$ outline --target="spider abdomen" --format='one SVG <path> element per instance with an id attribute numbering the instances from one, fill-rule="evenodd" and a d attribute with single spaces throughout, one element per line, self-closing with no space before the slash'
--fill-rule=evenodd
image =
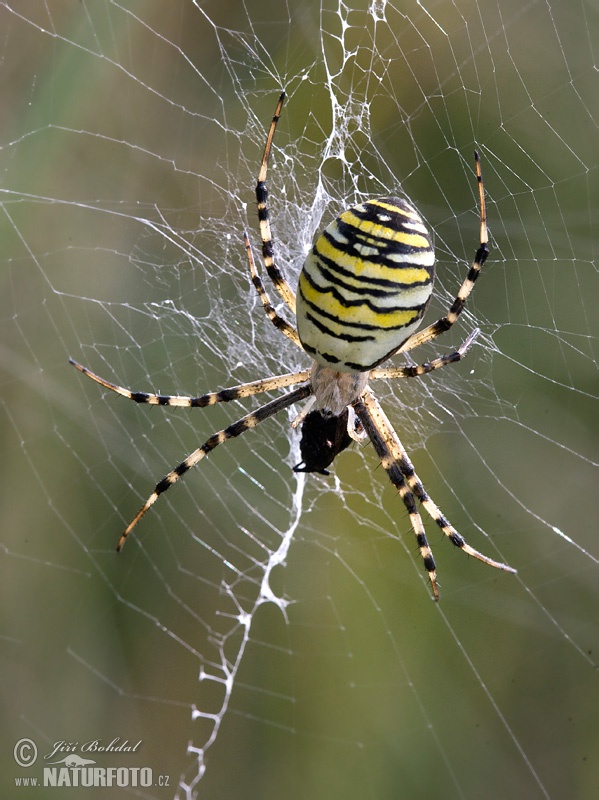
<path id="1" fill-rule="evenodd" d="M 434 253 L 429 233 L 418 213 L 403 199 L 391 197 L 368 201 L 350 207 L 328 226 L 317 240 L 307 258 L 300 275 L 297 300 L 297 327 L 302 346 L 320 364 L 341 371 L 359 372 L 368 371 L 391 355 L 418 327 L 431 295 L 434 276 Z"/>

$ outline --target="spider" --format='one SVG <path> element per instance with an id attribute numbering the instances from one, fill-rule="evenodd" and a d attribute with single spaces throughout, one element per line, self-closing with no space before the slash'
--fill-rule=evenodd
<path id="1" fill-rule="evenodd" d="M 312 357 L 311 369 L 258 380 L 196 397 L 151 394 L 131 391 L 109 382 L 71 359 L 73 366 L 105 388 L 138 403 L 185 407 L 203 407 L 292 386 L 298 387 L 260 407 L 213 435 L 162 479 L 123 532 L 116 549 L 120 551 L 130 533 L 157 498 L 220 444 L 249 430 L 293 404 L 309 399 L 292 425 L 301 425 L 300 451 L 302 460 L 293 471 L 329 474 L 327 468 L 352 441 L 369 438 L 384 469 L 406 507 L 435 600 L 439 598 L 436 566 L 416 500 L 454 545 L 466 553 L 495 568 L 514 573 L 514 569 L 473 549 L 448 521 L 426 491 L 396 433 L 368 384 L 375 379 L 417 378 L 463 358 L 479 332 L 475 328 L 457 350 L 419 365 L 379 367 L 394 354 L 414 349 L 450 329 L 459 316 L 489 253 L 484 191 L 479 154 L 474 152 L 480 204 L 480 242 L 473 262 L 447 314 L 421 331 L 416 332 L 432 293 L 434 274 L 434 253 L 430 235 L 417 211 L 401 197 L 386 197 L 357 203 L 341 213 L 320 235 L 306 259 L 299 278 L 297 298 L 274 259 L 266 180 L 272 144 L 285 97 L 282 91 L 270 125 L 258 177 L 256 193 L 263 262 L 274 288 L 295 319 L 297 328 L 284 319 L 274 307 L 256 267 L 247 233 L 243 235 L 250 275 L 268 320 L 286 337 Z"/>

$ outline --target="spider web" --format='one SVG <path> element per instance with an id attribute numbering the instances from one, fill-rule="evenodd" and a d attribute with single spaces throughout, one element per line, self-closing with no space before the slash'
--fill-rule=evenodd
<path id="1" fill-rule="evenodd" d="M 151 766 L 154 785 L 128 791 L 141 797 L 448 797 L 590 797 L 599 781 L 596 758 L 597 548 L 595 535 L 596 391 L 596 262 L 593 217 L 597 204 L 596 8 L 587 2 L 383 2 L 132 2 L 2 3 L 2 199 L 3 419 L 2 502 L 4 704 L 3 776 L 14 795 L 14 743 L 27 736 L 46 754 L 61 740 L 80 753 L 83 742 L 143 741 L 135 754 L 97 753 L 98 765 Z M 194 411 L 137 406 L 102 390 L 67 366 L 70 355 L 107 379 L 136 390 L 190 395 L 308 366 L 308 359 L 268 323 L 249 283 L 241 232 L 259 246 L 253 191 L 268 124 L 281 87 L 289 95 L 273 148 L 269 182 L 277 259 L 293 286 L 315 233 L 350 201 L 395 192 L 413 201 L 435 233 L 439 275 L 428 323 L 446 311 L 474 255 L 479 234 L 472 152 L 477 146 L 483 160 L 492 251 L 468 307 L 451 333 L 412 353 L 415 364 L 453 350 L 476 325 L 482 331 L 466 361 L 422 378 L 374 387 L 434 500 L 474 547 L 519 569 L 514 578 L 463 557 L 425 520 L 438 566 L 442 600 L 432 604 L 405 510 L 368 445 L 341 454 L 330 478 L 292 474 L 299 443 L 288 425 L 298 408 L 219 448 L 149 512 L 119 557 L 113 551 L 121 531 L 161 476 L 213 433 L 258 405 L 258 398 Z"/>

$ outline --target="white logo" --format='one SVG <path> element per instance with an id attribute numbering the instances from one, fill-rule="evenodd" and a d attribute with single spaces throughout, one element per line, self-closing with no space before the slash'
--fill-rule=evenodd
<path id="1" fill-rule="evenodd" d="M 62 759 L 58 761 L 52 762 L 47 762 L 50 764 L 65 764 L 66 767 L 73 768 L 81 767 L 83 766 L 97 763 L 93 760 L 83 758 L 76 754 L 69 754 Z"/>
<path id="2" fill-rule="evenodd" d="M 17 764 L 22 767 L 30 767 L 35 763 L 38 753 L 36 744 L 31 739 L 23 738 L 16 743 L 13 750 L 14 758 Z"/>

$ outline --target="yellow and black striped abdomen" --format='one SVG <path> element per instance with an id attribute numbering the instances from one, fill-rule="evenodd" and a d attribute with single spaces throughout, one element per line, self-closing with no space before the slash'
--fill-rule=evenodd
<path id="1" fill-rule="evenodd" d="M 307 258 L 300 275 L 297 300 L 297 327 L 302 346 L 320 364 L 341 371 L 360 372 L 369 370 L 387 358 L 417 329 L 431 295 L 434 276 L 434 253 L 430 236 L 420 216 L 410 205 L 400 198 L 383 198 L 358 204 L 347 209 L 323 231 Z"/>

